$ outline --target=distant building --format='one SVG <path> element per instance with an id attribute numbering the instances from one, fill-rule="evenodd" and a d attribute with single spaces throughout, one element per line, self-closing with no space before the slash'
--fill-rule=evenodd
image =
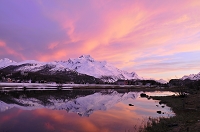
<path id="1" fill-rule="evenodd" d="M 72 82 L 66 82 L 66 84 L 74 84 L 74 82 L 70 81 Z"/>
<path id="2" fill-rule="evenodd" d="M 7 78 L 7 82 L 10 83 L 13 81 L 9 78 Z"/>
<path id="3" fill-rule="evenodd" d="M 141 82 L 137 81 L 135 84 L 135 85 L 142 86 L 144 84 Z"/>
<path id="4" fill-rule="evenodd" d="M 117 85 L 128 85 L 128 80 L 117 80 L 116 84 L 117 82 Z"/>
<path id="5" fill-rule="evenodd" d="M 56 84 L 56 82 L 47 82 L 47 84 Z"/>
<path id="6" fill-rule="evenodd" d="M 39 83 L 46 83 L 48 82 L 44 80 L 40 80 Z"/>

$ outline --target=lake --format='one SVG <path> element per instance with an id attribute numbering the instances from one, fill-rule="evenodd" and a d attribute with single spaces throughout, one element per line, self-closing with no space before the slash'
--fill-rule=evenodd
<path id="1" fill-rule="evenodd" d="M 127 132 L 131 132 L 138 131 L 141 127 L 145 125 L 149 117 L 156 118 L 161 117 L 165 117 L 167 118 L 174 115 L 170 108 L 165 105 L 160 105 L 159 102 L 151 99 L 139 97 L 142 92 L 135 92 L 127 89 L 117 90 L 110 89 L 102 90 L 91 89 L 89 90 L 67 90 L 63 91 L 61 90 L 47 91 L 19 91 L 1 92 L 0 97 L 0 132 L 46 132 Z M 173 95 L 173 92 L 159 91 L 153 92 L 146 92 L 146 94 L 153 96 L 160 96 Z M 156 113 L 161 110 L 160 114 Z"/>

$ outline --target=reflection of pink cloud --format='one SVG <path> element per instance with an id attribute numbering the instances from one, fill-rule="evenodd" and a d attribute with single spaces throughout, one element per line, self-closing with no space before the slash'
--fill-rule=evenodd
<path id="1" fill-rule="evenodd" d="M 6 126 L 11 126 L 19 131 L 20 126 L 24 126 L 22 130 L 24 131 L 32 129 L 40 131 L 60 131 L 58 132 L 73 131 L 93 132 L 100 131 L 104 132 L 117 131 L 123 131 L 126 129 L 133 130 L 132 125 L 138 127 L 142 125 L 141 122 L 145 123 L 144 118 L 149 115 L 155 116 L 156 112 L 154 108 L 154 100 L 149 100 L 142 98 L 138 98 L 135 100 L 125 100 L 126 104 L 119 102 L 113 106 L 104 111 L 100 110 L 95 111 L 88 117 L 81 117 L 76 113 L 69 113 L 65 110 L 54 110 L 46 109 L 24 110 L 20 110 L 16 108 L 8 110 L 5 116 L 2 112 L 0 117 L 4 121 L 0 120 L 0 125 L 3 124 Z M 131 108 L 128 104 L 128 102 L 132 102 L 135 106 Z"/>
<path id="2" fill-rule="evenodd" d="M 45 123 L 44 126 L 47 130 L 51 130 L 51 131 L 55 130 L 54 126 L 53 125 L 49 123 Z"/>
<path id="3" fill-rule="evenodd" d="M 22 112 L 22 110 L 18 110 L 14 113 L 12 113 L 5 115 L 1 116 L 0 124 L 2 124 L 2 123 L 11 121 L 12 119 L 19 116 Z"/>
<path id="4" fill-rule="evenodd" d="M 7 122 L 6 121 L 10 120 L 11 116 L 5 116 L 1 118 L 2 123 L 3 122 Z"/>
<path id="5" fill-rule="evenodd" d="M 94 124 L 88 120 L 84 118 L 79 118 L 79 120 L 76 120 L 78 119 L 73 116 L 79 116 L 76 114 L 71 115 L 67 113 L 65 112 L 67 111 L 55 111 L 49 110 L 52 112 L 46 112 L 47 110 L 42 109 L 34 111 L 37 113 L 35 113 L 36 115 L 41 117 L 42 116 L 44 118 L 48 117 L 50 122 L 55 123 L 57 123 L 55 124 L 53 125 L 55 126 L 54 128 L 52 124 L 51 126 L 49 122 L 47 125 L 45 123 L 45 127 L 47 127 L 47 126 L 51 128 L 53 127 L 53 128 L 57 130 L 61 129 L 61 130 L 64 128 L 59 128 L 58 129 L 59 125 L 55 125 L 57 124 L 60 124 L 67 125 L 66 130 L 70 131 L 70 129 L 74 130 L 73 129 L 77 130 L 81 131 L 79 130 L 86 131 L 98 131 Z M 73 128 L 73 127 L 75 124 L 79 126 L 78 128 Z M 70 123 L 72 126 L 72 128 L 69 128 Z"/>
<path id="6" fill-rule="evenodd" d="M 59 128 L 59 124 L 63 124 L 69 132 L 70 130 L 85 131 L 111 131 L 115 130 L 110 126 L 117 127 L 115 126 L 120 125 L 120 129 L 122 129 L 130 126 L 133 124 L 141 125 L 139 124 L 141 123 L 137 121 L 142 117 L 133 112 L 136 108 L 132 107 L 129 107 L 129 106 L 122 103 L 118 103 L 116 107 L 118 108 L 117 110 L 113 109 L 105 111 L 95 111 L 95 114 L 90 115 L 90 117 L 80 117 L 75 113 L 68 113 L 65 111 L 55 111 L 44 109 L 39 109 L 34 111 L 35 116 L 37 116 L 44 119 L 48 119 L 49 123 L 45 124 L 46 128 L 52 126 L 54 126 L 55 131 L 56 130 L 60 130 L 62 127 Z M 134 121 L 133 119 L 138 119 Z M 120 107 L 121 110 L 119 110 Z M 46 112 L 49 111 L 51 112 Z M 75 127 L 78 126 L 80 127 Z"/>

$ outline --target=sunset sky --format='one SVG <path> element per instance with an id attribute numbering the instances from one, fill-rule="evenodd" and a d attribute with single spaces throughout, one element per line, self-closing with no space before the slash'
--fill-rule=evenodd
<path id="1" fill-rule="evenodd" d="M 82 55 L 89 54 L 96 60 L 100 61 L 105 60 L 110 63 L 119 68 L 130 72 L 135 71 L 138 75 L 142 77 L 159 79 L 162 78 L 167 80 L 173 78 L 178 78 L 190 74 L 200 72 L 200 0 L 0 0 L 0 59 L 7 58 L 17 61 L 28 60 L 35 60 L 47 62 L 57 60 L 67 60 L 70 58 L 76 58 Z"/>

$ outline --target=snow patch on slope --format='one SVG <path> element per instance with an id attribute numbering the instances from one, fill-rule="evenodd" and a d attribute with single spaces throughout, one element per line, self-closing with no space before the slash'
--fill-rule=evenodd
<path id="1" fill-rule="evenodd" d="M 7 58 L 3 58 L 5 59 L 0 59 L 0 69 L 8 66 L 17 64 L 18 63 L 14 61 Z"/>
<path id="2" fill-rule="evenodd" d="M 96 61 L 89 55 L 83 55 L 78 58 L 74 59 L 70 59 L 67 61 L 62 61 L 56 62 L 72 70 L 74 70 L 80 73 L 85 74 L 96 77 L 97 78 L 109 77 L 113 79 L 113 81 L 115 81 L 119 79 L 141 79 L 135 72 L 129 73 L 125 71 L 119 69 L 110 64 L 105 61 Z"/>
<path id="3" fill-rule="evenodd" d="M 157 80 L 154 81 L 161 83 L 162 84 L 167 84 L 168 82 L 168 81 L 161 79 Z"/>

